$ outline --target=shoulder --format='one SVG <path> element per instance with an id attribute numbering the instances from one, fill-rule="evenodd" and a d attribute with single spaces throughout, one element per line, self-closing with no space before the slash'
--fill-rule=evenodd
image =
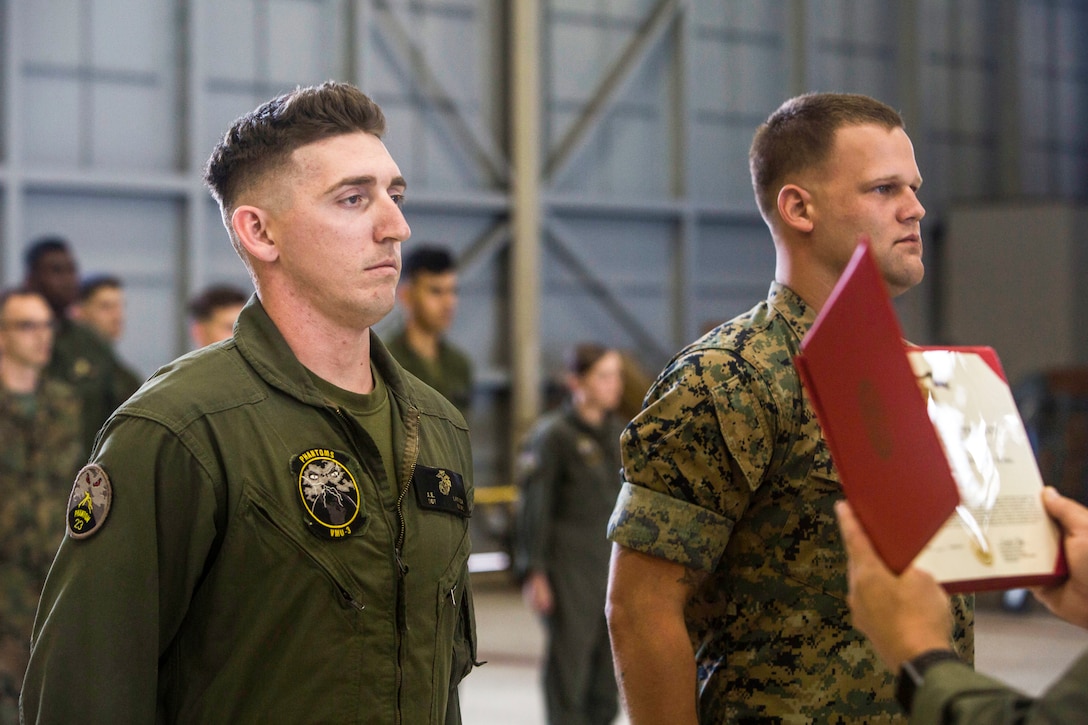
<path id="1" fill-rule="evenodd" d="M 245 361 L 232 340 L 189 353 L 161 368 L 118 410 L 118 415 L 136 416 L 154 419 L 171 427 L 187 425 L 196 419 L 244 405 L 253 404 L 269 397 L 268 387 Z"/>
<path id="2" fill-rule="evenodd" d="M 42 379 L 38 394 L 41 399 L 51 401 L 73 401 L 78 403 L 79 397 L 78 393 L 74 386 L 64 381 L 49 377 Z"/>
<path id="3" fill-rule="evenodd" d="M 442 355 L 443 363 L 461 371 L 467 371 L 471 370 L 472 364 L 470 359 L 466 353 L 460 348 L 446 340 L 442 340 Z"/>
<path id="4" fill-rule="evenodd" d="M 668 380 L 685 380 L 702 393 L 725 387 L 746 386 L 761 386 L 777 390 L 784 385 L 791 389 L 796 388 L 797 374 L 792 360 L 800 350 L 799 339 L 793 326 L 775 307 L 762 302 L 747 312 L 722 324 L 677 353 L 658 379 L 655 387 Z"/>
<path id="5" fill-rule="evenodd" d="M 566 435 L 571 429 L 571 424 L 568 417 L 562 409 L 558 409 L 547 412 L 537 419 L 530 429 L 526 437 L 527 442 L 531 445 L 541 445 L 545 442 Z"/>

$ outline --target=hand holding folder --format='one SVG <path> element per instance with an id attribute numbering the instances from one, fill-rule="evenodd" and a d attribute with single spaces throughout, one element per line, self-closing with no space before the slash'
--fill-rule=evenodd
<path id="1" fill-rule="evenodd" d="M 1044 511 L 1040 497 L 1043 486 L 1023 425 L 994 350 L 980 347 L 922 348 L 906 346 L 880 274 L 864 242 L 857 250 L 803 343 L 795 363 L 821 424 L 848 500 L 882 558 L 897 573 L 912 563 L 932 573 L 950 592 L 977 591 L 1053 583 L 1065 573 L 1058 530 Z"/>

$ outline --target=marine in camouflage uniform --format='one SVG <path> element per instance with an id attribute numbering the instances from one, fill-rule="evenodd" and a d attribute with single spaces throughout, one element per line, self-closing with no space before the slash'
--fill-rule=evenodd
<path id="1" fill-rule="evenodd" d="M 43 583 L 64 532 L 67 497 L 83 454 L 79 427 L 80 405 L 74 389 L 63 383 L 45 379 L 33 395 L 18 396 L 0 388 L 0 723 L 18 723 L 18 697 L 29 654 L 32 626 Z"/>
<path id="2" fill-rule="evenodd" d="M 609 538 L 620 545 L 708 574 L 685 608 L 685 620 L 697 658 L 698 713 L 701 723 L 766 722 L 801 723 L 896 723 L 904 720 L 894 696 L 895 676 L 882 665 L 864 636 L 851 626 L 847 604 L 846 558 L 832 506 L 843 493 L 825 441 L 792 362 L 817 313 L 788 288 L 773 282 L 766 302 L 717 328 L 679 353 L 658 377 L 641 412 L 625 430 L 620 441 L 625 480 L 608 529 Z M 965 661 L 973 662 L 973 600 L 953 597 L 954 648 Z"/>

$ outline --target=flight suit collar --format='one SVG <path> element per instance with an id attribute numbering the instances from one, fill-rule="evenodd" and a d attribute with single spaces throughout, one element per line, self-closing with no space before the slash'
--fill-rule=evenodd
<path id="1" fill-rule="evenodd" d="M 266 383 L 310 405 L 322 407 L 327 406 L 324 397 L 311 380 L 307 370 L 297 358 L 255 294 L 254 294 L 240 313 L 233 338 L 240 353 Z M 414 404 L 409 394 L 400 368 L 372 329 L 370 333 L 371 351 L 371 360 L 394 396 L 411 406 Z"/>

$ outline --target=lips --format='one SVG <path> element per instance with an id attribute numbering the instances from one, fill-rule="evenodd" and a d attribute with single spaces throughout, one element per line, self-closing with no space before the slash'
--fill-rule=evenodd
<path id="1" fill-rule="evenodd" d="M 372 265 L 366 268 L 369 271 L 375 271 L 385 269 L 390 269 L 395 272 L 399 272 L 399 266 L 396 260 L 387 260 Z"/>

